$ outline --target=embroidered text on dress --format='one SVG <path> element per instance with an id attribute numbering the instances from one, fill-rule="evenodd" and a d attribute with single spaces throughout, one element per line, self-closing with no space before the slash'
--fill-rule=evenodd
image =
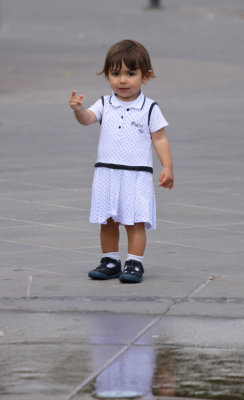
<path id="1" fill-rule="evenodd" d="M 131 126 L 134 126 L 138 128 L 139 133 L 143 133 L 144 131 L 144 126 L 141 124 L 137 123 L 134 121 L 132 121 L 131 124 Z"/>

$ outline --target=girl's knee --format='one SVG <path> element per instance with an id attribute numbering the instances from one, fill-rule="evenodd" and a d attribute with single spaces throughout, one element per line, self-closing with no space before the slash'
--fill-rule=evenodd
<path id="1" fill-rule="evenodd" d="M 144 222 L 138 222 L 140 223 L 136 223 L 133 225 L 125 225 L 126 230 L 131 231 L 136 231 L 141 230 L 145 231 L 145 226 Z"/>

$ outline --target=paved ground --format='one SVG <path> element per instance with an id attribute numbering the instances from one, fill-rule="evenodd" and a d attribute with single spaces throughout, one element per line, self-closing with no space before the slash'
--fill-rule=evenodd
<path id="1" fill-rule="evenodd" d="M 144 400 L 189 398 L 238 400 L 244 398 L 244 210 L 243 121 L 244 57 L 243 48 L 244 26 L 244 8 L 242 0 L 163 0 L 164 10 L 148 10 L 146 0 L 103 1 L 53 0 L 2 0 L 0 4 L 1 18 L 0 41 L 0 298 L 0 398 L 15 400 L 88 400 L 97 397 L 109 399 L 140 397 Z M 159 102 L 170 125 L 167 130 L 174 156 L 176 184 L 172 192 L 156 189 L 158 212 L 158 230 L 148 233 L 148 243 L 145 259 L 145 281 L 139 285 L 121 285 L 118 281 L 102 282 L 88 281 L 87 274 L 90 268 L 97 265 L 100 255 L 98 227 L 88 224 L 91 183 L 96 152 L 98 126 L 83 128 L 76 123 L 68 106 L 69 95 L 75 87 L 84 94 L 87 105 L 109 90 L 104 78 L 95 75 L 101 69 L 106 51 L 113 42 L 127 37 L 140 40 L 150 51 L 157 78 L 146 86 L 145 92 Z M 126 252 L 126 236 L 121 228 L 121 254 L 124 259 Z M 159 171 L 159 164 L 155 158 L 155 182 Z"/>

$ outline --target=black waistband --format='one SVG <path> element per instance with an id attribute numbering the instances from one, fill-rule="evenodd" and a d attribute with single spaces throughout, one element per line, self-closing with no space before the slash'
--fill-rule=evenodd
<path id="1" fill-rule="evenodd" d="M 98 167 L 102 167 L 114 169 L 129 170 L 139 171 L 143 171 L 151 173 L 153 173 L 153 169 L 152 167 L 144 166 L 132 166 L 124 165 L 114 164 L 98 162 L 95 165 L 96 169 Z"/>

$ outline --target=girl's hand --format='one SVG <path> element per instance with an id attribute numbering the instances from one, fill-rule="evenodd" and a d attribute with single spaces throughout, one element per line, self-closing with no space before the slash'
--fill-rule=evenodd
<path id="1" fill-rule="evenodd" d="M 172 168 L 170 168 L 164 167 L 161 172 L 158 183 L 158 186 L 161 186 L 165 188 L 172 189 L 174 185 L 174 179 L 173 172 Z"/>
<path id="2" fill-rule="evenodd" d="M 83 95 L 81 95 L 77 96 L 77 92 L 76 90 L 72 92 L 72 95 L 69 102 L 70 106 L 74 111 L 78 111 L 82 109 L 83 99 Z"/>

